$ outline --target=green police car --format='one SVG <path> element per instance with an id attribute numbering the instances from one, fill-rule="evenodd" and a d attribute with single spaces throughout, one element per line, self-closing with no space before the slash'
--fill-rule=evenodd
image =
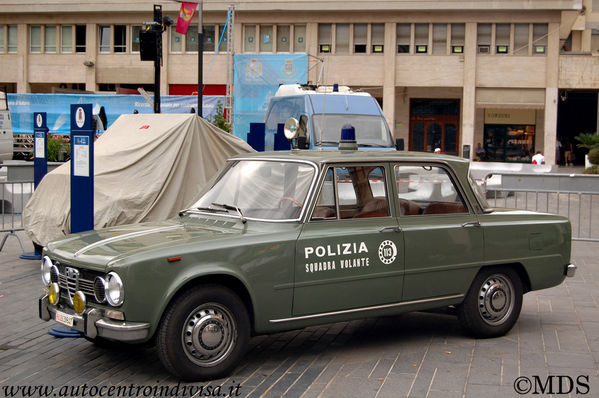
<path id="1" fill-rule="evenodd" d="M 45 249 L 40 270 L 45 292 L 39 300 L 39 316 L 77 329 L 94 342 L 117 341 L 139 343 L 152 340 L 166 369 L 186 380 L 214 379 L 230 373 L 242 358 L 250 336 L 360 318 L 453 306 L 467 332 L 476 337 L 494 337 L 506 334 L 517 321 L 525 292 L 556 286 L 577 270 L 570 262 L 571 227 L 567 217 L 527 211 L 490 208 L 469 174 L 469 161 L 445 155 L 391 151 L 296 151 L 261 153 L 233 157 L 194 203 L 173 219 L 164 222 L 128 225 L 75 234 L 49 244 Z"/>

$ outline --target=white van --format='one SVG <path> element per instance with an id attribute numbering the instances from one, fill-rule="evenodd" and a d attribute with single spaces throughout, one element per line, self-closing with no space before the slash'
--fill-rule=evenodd
<path id="1" fill-rule="evenodd" d="M 0 162 L 3 161 L 12 159 L 13 155 L 13 134 L 11 121 L 6 94 L 6 93 L 0 91 Z"/>
<path id="2" fill-rule="evenodd" d="M 366 92 L 356 92 L 345 86 L 322 86 L 318 87 L 295 84 L 280 85 L 275 95 L 270 100 L 265 119 L 265 128 L 267 147 L 277 130 L 277 126 L 284 123 L 290 118 L 296 118 L 304 134 L 301 149 L 328 148 L 337 148 L 339 142 L 341 129 L 344 125 L 349 124 L 355 128 L 356 139 L 360 149 L 395 149 L 398 144 L 394 140 L 383 113 L 376 99 Z"/>

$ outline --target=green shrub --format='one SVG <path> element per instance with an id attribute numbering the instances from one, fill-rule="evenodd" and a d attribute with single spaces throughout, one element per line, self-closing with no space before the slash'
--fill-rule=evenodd
<path id="1" fill-rule="evenodd" d="M 591 163 L 595 165 L 599 165 L 599 147 L 595 147 L 589 151 L 588 158 Z"/>
<path id="2" fill-rule="evenodd" d="M 576 146 L 580 148 L 585 148 L 589 150 L 590 150 L 596 147 L 599 147 L 599 135 L 598 135 L 594 133 L 582 133 L 574 137 L 580 143 Z"/>
<path id="3" fill-rule="evenodd" d="M 583 173 L 586 174 L 599 174 L 599 165 L 595 165 L 595 166 L 590 167 L 584 170 Z"/>

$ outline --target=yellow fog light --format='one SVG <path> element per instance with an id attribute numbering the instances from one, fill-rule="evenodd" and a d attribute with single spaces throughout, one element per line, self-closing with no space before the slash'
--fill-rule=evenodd
<path id="1" fill-rule="evenodd" d="M 50 304 L 55 305 L 57 304 L 59 299 L 60 289 L 58 283 L 51 283 L 49 288 L 48 299 Z"/>
<path id="2" fill-rule="evenodd" d="M 85 311 L 86 304 L 86 300 L 85 295 L 80 291 L 76 291 L 73 297 L 73 307 L 76 313 L 80 315 Z"/>

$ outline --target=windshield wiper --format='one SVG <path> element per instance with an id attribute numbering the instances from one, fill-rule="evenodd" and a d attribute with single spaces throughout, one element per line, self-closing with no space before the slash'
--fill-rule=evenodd
<path id="1" fill-rule="evenodd" d="M 181 216 L 185 213 L 190 212 L 196 210 L 214 212 L 227 212 L 227 210 L 221 209 L 217 209 L 209 207 L 192 207 L 194 208 L 190 208 L 182 210 L 179 212 L 179 216 Z"/>
<path id="2" fill-rule="evenodd" d="M 243 224 L 244 222 L 244 225 L 247 221 L 246 219 L 243 215 L 239 207 L 227 204 L 222 204 L 214 202 L 210 205 L 221 207 L 227 210 L 233 210 L 237 212 Z"/>

